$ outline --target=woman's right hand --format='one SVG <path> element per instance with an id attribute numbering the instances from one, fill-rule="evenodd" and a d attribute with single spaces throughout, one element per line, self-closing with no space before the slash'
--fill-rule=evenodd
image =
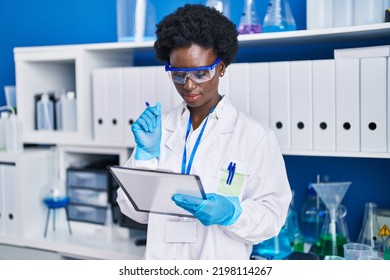
<path id="1" fill-rule="evenodd" d="M 132 124 L 131 129 L 133 133 L 136 144 L 135 157 L 136 160 L 149 160 L 155 158 L 159 158 L 160 154 L 160 147 L 162 131 L 161 124 L 161 105 L 158 101 L 155 107 L 147 107 L 137 120 Z"/>

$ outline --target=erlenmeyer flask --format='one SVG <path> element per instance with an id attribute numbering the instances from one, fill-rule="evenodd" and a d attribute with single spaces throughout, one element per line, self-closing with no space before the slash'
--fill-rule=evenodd
<path id="1" fill-rule="evenodd" d="M 238 29 L 239 34 L 244 34 L 261 33 L 262 28 L 258 18 L 255 6 L 254 0 L 245 0 L 245 2 Z"/>
<path id="2" fill-rule="evenodd" d="M 295 21 L 290 8 L 288 0 L 269 0 L 268 8 L 263 22 L 262 29 L 263 32 L 270 32 L 289 31 L 296 30 L 296 26 Z"/>
<path id="3" fill-rule="evenodd" d="M 285 258 L 292 253 L 292 250 L 289 237 L 288 232 L 284 225 L 278 235 L 274 237 L 264 241 L 254 246 L 253 247 L 252 254 L 269 260 L 273 259 L 280 260 Z"/>
<path id="4" fill-rule="evenodd" d="M 348 233 L 344 219 L 346 213 L 346 209 L 344 206 L 340 207 L 340 204 L 346 192 L 351 184 L 351 182 L 337 182 L 333 183 L 325 183 L 311 184 L 328 209 L 326 218 L 323 227 L 319 240 L 317 243 L 317 254 L 323 257 L 329 255 L 337 255 L 343 257 L 344 253 L 343 245 L 349 241 Z"/>
<path id="5" fill-rule="evenodd" d="M 379 249 L 379 244 L 383 243 L 382 237 L 379 235 L 380 227 L 377 218 L 377 204 L 371 202 L 365 203 L 365 209 L 363 222 L 361 230 L 358 239 L 358 243 L 362 243 L 371 246 L 374 252 L 377 254 Z"/>

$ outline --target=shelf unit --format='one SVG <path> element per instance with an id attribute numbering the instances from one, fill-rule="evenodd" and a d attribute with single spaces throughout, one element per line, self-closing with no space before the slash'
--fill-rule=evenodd
<path id="1" fill-rule="evenodd" d="M 64 180 L 66 168 L 74 163 L 96 157 L 107 155 L 116 155 L 119 159 L 119 163 L 123 164 L 129 156 L 132 146 L 128 144 L 99 143 L 93 140 L 92 72 L 97 68 L 140 66 L 139 60 L 146 55 L 151 57 L 153 53 L 153 42 L 122 42 L 76 45 L 32 47 L 14 48 L 16 76 L 18 114 L 23 124 L 23 143 L 28 144 L 45 144 L 59 146 L 59 166 L 60 178 Z M 16 246 L 23 246 L 37 249 L 60 252 L 65 256 L 76 256 L 81 258 L 110 259 L 141 259 L 145 248 L 135 246 L 131 237 L 119 234 L 115 240 L 110 242 L 91 242 L 91 236 L 98 236 L 104 228 L 85 227 L 76 223 L 74 231 L 80 234 L 68 235 L 66 228 L 62 232 L 60 227 L 56 235 L 50 234 L 44 239 L 37 229 L 42 229 L 45 215 L 44 209 L 39 208 L 40 213 L 29 221 L 37 231 L 25 226 L 23 233 L 16 237 L 11 237 L 0 236 L 0 243 Z M 301 31 L 244 35 L 239 35 L 240 52 L 262 52 L 263 48 L 276 48 L 275 52 L 290 52 L 292 47 L 321 46 L 333 51 L 331 44 L 348 47 L 352 44 L 371 45 L 380 40 L 390 44 L 390 23 L 372 25 Z M 61 88 L 75 91 L 77 96 L 77 132 L 45 131 L 36 131 L 34 125 L 34 95 L 38 92 L 44 90 L 57 90 Z M 287 150 L 282 152 L 286 155 L 352 157 L 390 158 L 390 153 L 382 153 L 302 151 Z M 30 188 L 28 182 L 24 181 L 18 186 L 20 193 Z M 29 189 L 28 195 L 30 202 L 26 205 L 31 205 L 31 199 L 38 196 Z M 145 65 L 160 65 L 156 60 L 145 61 Z M 19 202 L 18 206 L 25 212 L 29 210 Z M 5 155 L 0 154 L 0 161 L 4 160 Z M 294 57 L 293 50 L 289 56 Z M 251 62 L 250 58 L 243 62 Z"/>

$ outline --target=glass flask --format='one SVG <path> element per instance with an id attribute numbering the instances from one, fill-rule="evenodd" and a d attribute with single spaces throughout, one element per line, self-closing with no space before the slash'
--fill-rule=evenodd
<path id="1" fill-rule="evenodd" d="M 326 206 L 328 211 L 319 239 L 317 243 L 317 254 L 321 257 L 329 255 L 336 255 L 344 257 L 344 252 L 343 245 L 349 242 L 349 237 L 344 218 L 346 214 L 346 207 L 340 207 L 340 204 L 346 192 L 351 184 L 351 182 L 335 182 L 333 183 L 317 183 L 312 185 Z"/>
<path id="2" fill-rule="evenodd" d="M 365 209 L 363 222 L 361 230 L 358 239 L 358 243 L 362 243 L 371 246 L 375 254 L 379 254 L 379 244 L 383 243 L 382 237 L 379 235 L 380 231 L 380 227 L 377 218 L 377 204 L 371 202 L 365 203 Z"/>
<path id="3" fill-rule="evenodd" d="M 239 34 L 244 34 L 261 33 L 262 29 L 258 17 L 255 6 L 255 4 L 254 0 L 245 0 L 245 2 L 238 29 Z"/>
<path id="4" fill-rule="evenodd" d="M 384 256 L 383 256 L 385 260 L 390 260 L 390 235 L 388 236 L 387 237 L 384 242 Z"/>
<path id="5" fill-rule="evenodd" d="M 280 260 L 285 258 L 292 253 L 292 249 L 288 232 L 287 228 L 284 225 L 278 235 L 267 240 L 261 242 L 257 245 L 253 246 L 252 255 L 259 256 L 262 258 L 270 260 L 275 259 Z"/>
<path id="6" fill-rule="evenodd" d="M 230 18 L 230 0 L 207 0 L 205 4 L 206 6 L 213 7 L 220 12 L 225 16 L 228 18 Z"/>
<path id="7" fill-rule="evenodd" d="M 292 248 L 293 251 L 299 252 L 303 252 L 304 250 L 304 238 L 302 234 L 301 230 L 299 226 L 297 214 L 294 205 L 294 193 L 293 191 L 293 195 L 288 211 L 286 222 L 284 226 L 286 229 L 290 240 L 290 244 Z"/>
<path id="8" fill-rule="evenodd" d="M 320 235 L 325 218 L 326 214 L 326 208 L 324 204 L 317 194 L 313 187 L 309 184 L 307 191 L 307 196 L 301 210 L 301 228 L 305 243 L 312 244 L 316 244 Z"/>
<path id="9" fill-rule="evenodd" d="M 292 192 L 293 196 L 288 210 L 286 221 L 279 233 L 278 236 L 273 237 L 258 244 L 253 247 L 252 255 L 259 256 L 266 259 L 284 259 L 294 251 L 297 252 L 303 252 L 304 250 L 303 236 L 298 223 L 297 216 L 294 206 L 294 192 Z"/>
<path id="10" fill-rule="evenodd" d="M 269 0 L 269 4 L 267 10 L 262 26 L 262 32 L 272 32 L 289 31 L 296 30 L 296 26 L 295 21 L 290 8 L 288 0 Z"/>

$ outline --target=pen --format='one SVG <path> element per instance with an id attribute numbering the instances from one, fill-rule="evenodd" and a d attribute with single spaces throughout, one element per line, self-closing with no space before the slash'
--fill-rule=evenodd
<path id="1" fill-rule="evenodd" d="M 228 168 L 227 167 L 228 172 L 227 181 L 226 179 L 226 184 L 229 184 L 230 179 L 231 175 L 232 167 L 233 163 L 231 162 L 230 161 Z"/>
<path id="2" fill-rule="evenodd" d="M 235 174 L 236 167 L 236 163 L 235 162 L 232 166 L 232 175 L 231 176 L 229 185 L 231 185 Z"/>
<path id="3" fill-rule="evenodd" d="M 146 107 L 149 107 L 150 106 L 149 102 L 146 101 L 145 103 Z"/>

